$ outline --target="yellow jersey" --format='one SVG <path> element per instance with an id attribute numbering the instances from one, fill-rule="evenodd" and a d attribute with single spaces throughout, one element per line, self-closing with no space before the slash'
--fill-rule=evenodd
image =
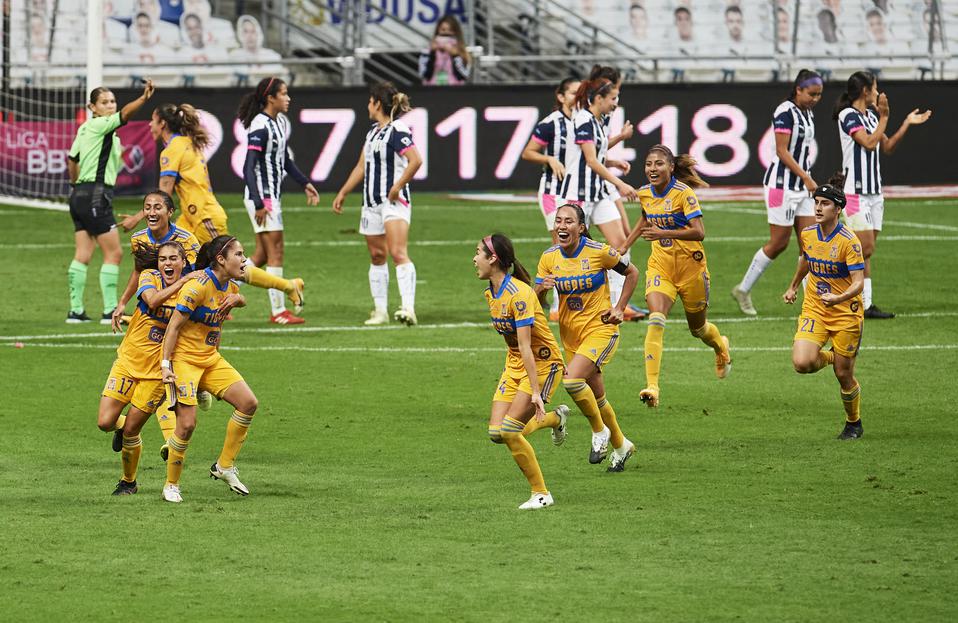
<path id="1" fill-rule="evenodd" d="M 491 287 L 485 290 L 485 296 L 489 305 L 492 324 L 498 333 L 502 335 L 508 347 L 505 366 L 506 370 L 520 374 L 526 373 L 518 345 L 517 328 L 527 326 L 531 327 L 531 349 L 537 364 L 548 363 L 562 363 L 561 353 L 534 290 L 528 285 L 507 274 L 498 291 L 494 293 Z"/>
<path id="2" fill-rule="evenodd" d="M 184 361 L 196 366 L 205 367 L 215 362 L 219 355 L 218 350 L 222 320 L 219 311 L 224 298 L 230 294 L 239 293 L 239 286 L 232 281 L 220 282 L 210 268 L 206 268 L 204 276 L 187 281 L 181 289 L 176 301 L 175 310 L 189 315 L 188 320 L 182 325 L 173 356 L 173 361 Z"/>
<path id="3" fill-rule="evenodd" d="M 175 190 L 179 199 L 181 213 L 190 226 L 191 231 L 195 231 L 205 219 L 211 219 L 218 222 L 226 220 L 225 213 L 213 193 L 205 157 L 195 150 L 190 139 L 182 135 L 174 135 L 165 146 L 160 155 L 160 177 L 172 177 L 175 181 Z"/>
<path id="4" fill-rule="evenodd" d="M 813 315 L 820 318 L 840 322 L 847 319 L 850 324 L 857 324 L 863 320 L 863 303 L 861 294 L 853 298 L 831 307 L 826 307 L 820 299 L 822 293 L 829 292 L 840 294 L 844 292 L 852 285 L 851 272 L 865 269 L 865 264 L 860 241 L 855 234 L 840 222 L 835 229 L 827 235 L 816 225 L 805 228 L 800 235 L 803 254 L 808 263 L 809 272 L 805 290 L 802 311 L 803 315 Z"/>
<path id="5" fill-rule="evenodd" d="M 171 241 L 179 242 L 185 250 L 187 265 L 183 272 L 191 271 L 196 260 L 200 245 L 195 235 L 171 223 L 167 234 L 159 239 L 155 238 L 148 227 L 134 233 L 131 238 L 131 249 L 135 250 L 141 247 L 150 247 L 157 248 L 162 244 Z"/>
<path id="6" fill-rule="evenodd" d="M 560 334 L 564 343 L 574 342 L 598 329 L 608 330 L 612 328 L 612 333 L 618 333 L 616 326 L 603 323 L 601 319 L 602 314 L 611 308 L 609 289 L 605 272 L 623 262 L 619 253 L 608 245 L 595 241 L 583 236 L 574 252 L 567 256 L 559 245 L 552 246 L 543 253 L 538 264 L 536 283 L 540 285 L 546 276 L 553 275 L 560 300 L 559 311 Z"/>
<path id="7" fill-rule="evenodd" d="M 685 229 L 693 218 L 702 218 L 702 211 L 693 189 L 673 177 L 661 195 L 650 185 L 645 185 L 638 190 L 638 197 L 643 213 L 649 224 L 665 230 Z M 681 268 L 691 260 L 698 264 L 705 265 L 705 257 L 704 248 L 701 241 L 693 241 L 669 239 L 653 241 L 648 265 L 654 265 L 669 273 Z"/>
<path id="8" fill-rule="evenodd" d="M 161 375 L 159 366 L 161 357 L 161 346 L 168 322 L 173 312 L 173 297 L 171 297 L 155 310 L 151 310 L 143 301 L 139 300 L 124 337 L 117 351 L 118 360 L 138 379 L 160 379 Z M 141 272 L 136 295 L 138 300 L 145 291 L 152 289 L 160 290 L 166 287 L 158 270 L 149 269 Z"/>

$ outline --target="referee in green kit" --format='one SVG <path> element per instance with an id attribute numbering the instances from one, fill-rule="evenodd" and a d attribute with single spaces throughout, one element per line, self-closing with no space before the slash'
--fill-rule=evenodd
<path id="1" fill-rule="evenodd" d="M 114 94 L 105 87 L 98 87 L 91 92 L 88 107 L 94 115 L 81 125 L 69 153 L 68 170 L 73 188 L 69 201 L 70 212 L 75 228 L 75 254 L 68 270 L 70 308 L 66 323 L 83 323 L 91 320 L 84 311 L 84 294 L 88 265 L 96 245 L 102 249 L 103 259 L 99 279 L 103 302 L 102 324 L 111 324 L 112 313 L 117 304 L 117 285 L 122 252 L 112 208 L 113 194 L 118 172 L 122 163 L 122 145 L 115 131 L 123 125 L 144 105 L 154 92 L 152 80 L 146 80 L 143 94 L 117 112 L 117 103 Z"/>

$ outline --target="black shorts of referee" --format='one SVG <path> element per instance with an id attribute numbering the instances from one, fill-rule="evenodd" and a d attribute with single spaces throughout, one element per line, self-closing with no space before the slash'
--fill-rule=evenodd
<path id="1" fill-rule="evenodd" d="M 112 204 L 114 192 L 114 188 L 101 183 L 89 182 L 87 183 L 78 183 L 74 187 L 69 200 L 70 213 L 75 226 L 75 231 L 85 231 L 95 237 L 108 232 L 116 227 Z"/>

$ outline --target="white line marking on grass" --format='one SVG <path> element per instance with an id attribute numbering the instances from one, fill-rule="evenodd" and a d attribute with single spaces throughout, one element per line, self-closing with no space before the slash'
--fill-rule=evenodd
<path id="1" fill-rule="evenodd" d="M 958 227 L 954 226 L 939 224 L 922 223 L 899 221 L 884 221 L 885 224 L 900 227 L 923 229 L 936 230 L 943 231 L 958 232 Z M 883 237 L 879 236 L 879 240 L 883 240 Z"/>

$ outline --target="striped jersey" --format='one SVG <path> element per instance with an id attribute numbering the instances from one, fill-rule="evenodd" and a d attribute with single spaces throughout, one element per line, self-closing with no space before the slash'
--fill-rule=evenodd
<path id="1" fill-rule="evenodd" d="M 374 123 L 366 136 L 364 147 L 364 163 L 363 206 L 369 208 L 388 203 L 388 193 L 396 182 L 404 174 L 409 160 L 403 155 L 414 146 L 411 130 L 402 120 L 395 120 L 381 127 Z M 409 184 L 406 184 L 399 193 L 400 201 L 408 205 L 411 201 Z"/>
<path id="2" fill-rule="evenodd" d="M 608 147 L 608 138 L 603 120 L 597 118 L 588 110 L 578 110 L 573 118 L 574 132 L 574 143 L 569 146 L 567 159 L 566 172 L 562 185 L 561 196 L 568 200 L 598 202 L 604 195 L 602 178 L 588 166 L 579 146 L 585 143 L 594 143 L 598 161 L 604 164 Z"/>
<path id="3" fill-rule="evenodd" d="M 537 364 L 552 362 L 562 365 L 562 356 L 558 344 L 551 330 L 535 292 L 530 286 L 508 274 L 495 293 L 490 286 L 484 291 L 490 311 L 490 315 L 493 326 L 503 337 L 508 347 L 505 368 L 509 372 L 525 376 L 525 369 L 518 343 L 517 331 L 519 327 L 527 326 L 531 328 L 531 349 Z M 549 394 L 543 390 L 544 396 Z"/>
<path id="4" fill-rule="evenodd" d="M 275 119 L 261 111 L 252 121 L 248 129 L 247 142 L 247 150 L 262 152 L 262 157 L 256 160 L 255 177 L 259 197 L 279 200 L 281 196 L 281 188 L 284 177 L 290 131 L 289 118 L 279 113 Z M 248 186 L 245 190 L 245 199 L 251 199 Z"/>
<path id="5" fill-rule="evenodd" d="M 532 139 L 544 147 L 544 155 L 554 157 L 564 166 L 568 167 L 569 146 L 573 143 L 574 128 L 572 120 L 560 109 L 553 112 L 538 123 L 533 132 Z M 546 164 L 543 169 L 538 192 L 542 194 L 559 195 L 561 190 L 562 179 L 556 177 L 550 166 Z"/>
<path id="6" fill-rule="evenodd" d="M 839 112 L 838 123 L 842 152 L 842 165 L 846 177 L 843 191 L 847 194 L 877 195 L 882 192 L 879 156 L 880 144 L 871 150 L 865 149 L 854 140 L 853 135 L 860 130 L 872 135 L 878 124 L 877 115 L 869 108 L 863 114 L 850 106 Z"/>
<path id="7" fill-rule="evenodd" d="M 807 227 L 801 232 L 800 239 L 802 252 L 809 266 L 809 274 L 806 283 L 803 304 L 803 315 L 811 314 L 819 318 L 837 320 L 848 320 L 851 325 L 860 323 L 864 312 L 861 295 L 827 308 L 821 300 L 820 295 L 826 292 L 841 294 L 852 285 L 851 272 L 865 269 L 865 265 L 860 241 L 855 234 L 840 222 L 832 232 L 825 234 L 818 225 Z"/>
<path id="8" fill-rule="evenodd" d="M 775 134 L 789 134 L 788 151 L 804 172 L 810 171 L 811 167 L 810 151 L 815 138 L 814 116 L 812 110 L 802 110 L 790 99 L 778 105 L 773 114 L 773 127 Z M 802 180 L 780 160 L 776 152 L 766 171 L 763 183 L 765 187 L 798 191 L 805 190 Z"/>

